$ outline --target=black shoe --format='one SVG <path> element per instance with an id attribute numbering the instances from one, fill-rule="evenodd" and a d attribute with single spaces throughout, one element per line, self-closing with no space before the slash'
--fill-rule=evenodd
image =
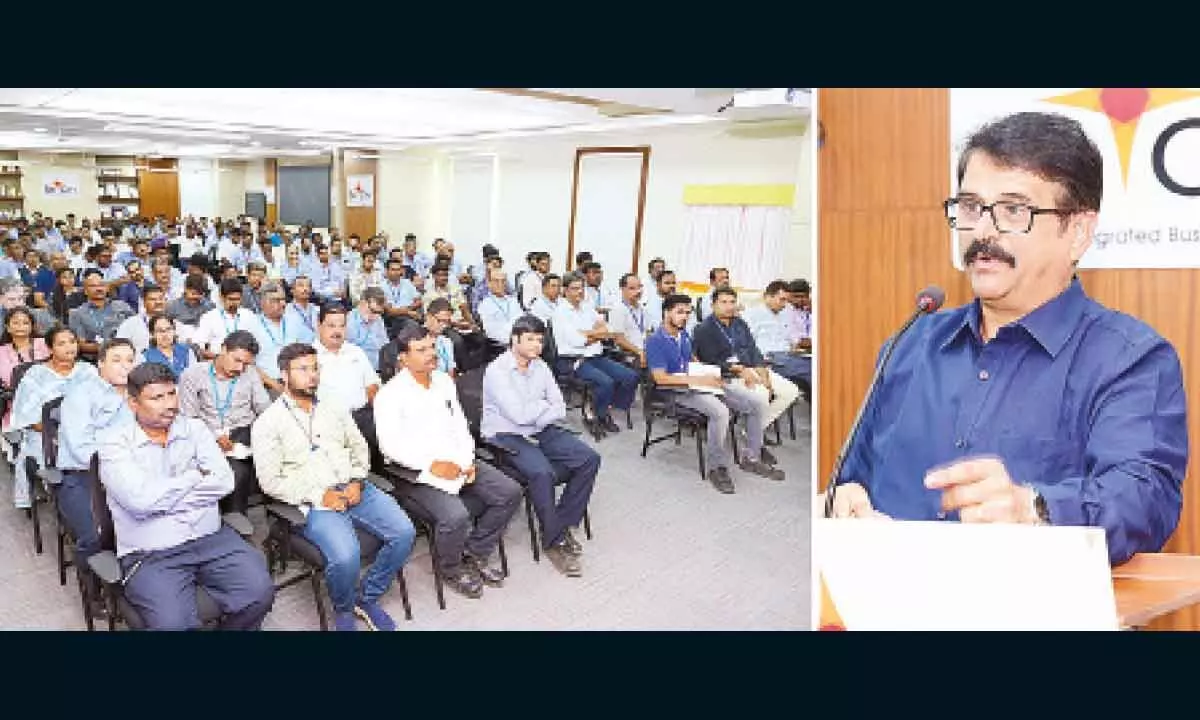
<path id="1" fill-rule="evenodd" d="M 776 481 L 781 481 L 785 479 L 784 471 L 767 464 L 761 460 L 753 460 L 743 459 L 739 464 L 740 468 L 748 472 Z"/>
<path id="2" fill-rule="evenodd" d="M 594 419 L 584 421 L 585 426 L 594 439 L 594 440 L 599 441 L 603 439 L 606 435 L 605 427 L 601 421 Z"/>
<path id="3" fill-rule="evenodd" d="M 463 560 L 464 566 L 472 572 L 485 584 L 492 587 L 502 587 L 504 583 L 504 575 L 501 570 L 490 566 L 487 559 L 478 558 L 470 553 L 464 553 Z"/>
<path id="4" fill-rule="evenodd" d="M 615 434 L 620 432 L 620 428 L 610 415 L 604 417 L 603 423 L 603 427 L 606 432 Z"/>
<path id="5" fill-rule="evenodd" d="M 483 595 L 483 584 L 479 577 L 470 569 L 463 564 L 455 570 L 441 575 L 443 582 L 446 586 L 458 593 L 472 599 L 477 599 Z"/>
<path id="6" fill-rule="evenodd" d="M 762 462 L 772 466 L 777 465 L 778 462 L 775 456 L 764 447 L 760 451 L 760 455 Z"/>
<path id="7" fill-rule="evenodd" d="M 583 547 L 571 532 L 570 528 L 567 528 L 564 532 L 562 539 L 563 546 L 568 552 L 576 557 L 580 557 L 583 553 Z"/>
<path id="8" fill-rule="evenodd" d="M 565 544 L 561 541 L 545 549 L 543 554 L 549 559 L 556 570 L 569 577 L 580 577 L 582 573 L 581 565 L 578 558 L 567 550 Z"/>
<path id="9" fill-rule="evenodd" d="M 712 469 L 708 472 L 708 478 L 711 484 L 720 492 L 724 494 L 735 494 L 735 488 L 726 468 L 721 467 Z"/>

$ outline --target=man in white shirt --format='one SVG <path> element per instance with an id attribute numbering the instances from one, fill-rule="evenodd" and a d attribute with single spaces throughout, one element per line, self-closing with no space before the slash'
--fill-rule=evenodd
<path id="1" fill-rule="evenodd" d="M 242 299 L 242 284 L 236 279 L 225 279 L 220 286 L 220 304 L 207 312 L 202 316 L 191 341 L 200 346 L 206 360 L 211 360 L 220 352 L 221 344 L 230 333 L 242 329 L 250 329 L 255 321 L 255 315 L 245 308 L 241 307 Z"/>
<path id="2" fill-rule="evenodd" d="M 497 470 L 474 459 L 475 442 L 459 401 L 455 382 L 447 375 L 436 370 L 435 340 L 425 327 L 412 325 L 402 330 L 396 339 L 401 369 L 380 392 L 374 413 L 385 460 L 420 473 L 415 481 L 397 478 L 396 491 L 405 503 L 412 503 L 433 517 L 436 527 L 433 534 L 439 565 L 437 572 L 453 590 L 473 599 L 481 596 L 484 584 L 499 588 L 503 582 L 503 573 L 488 563 L 523 495 L 520 485 Z"/>
<path id="3" fill-rule="evenodd" d="M 610 330 L 616 334 L 613 339 L 617 346 L 627 354 L 638 357 L 638 367 L 645 367 L 645 341 L 651 326 L 641 299 L 643 289 L 641 280 L 635 273 L 629 273 L 621 277 L 619 284 L 622 299 L 610 311 Z"/>
<path id="4" fill-rule="evenodd" d="M 660 257 L 656 257 L 648 262 L 647 266 L 648 274 L 643 280 L 643 286 L 649 291 L 653 291 L 657 286 L 659 277 L 666 269 L 666 263 L 664 259 Z"/>
<path id="5" fill-rule="evenodd" d="M 698 313 L 693 316 L 693 321 L 696 323 L 701 322 L 712 314 L 713 293 L 718 289 L 726 288 L 730 287 L 730 275 L 728 269 L 724 268 L 712 268 L 709 273 L 710 281 L 710 287 L 700 299 L 699 304 Z"/>
<path id="6" fill-rule="evenodd" d="M 536 300 L 543 295 L 544 281 L 550 271 L 550 257 L 549 253 L 541 251 L 531 252 L 528 261 L 531 269 L 522 274 L 518 291 L 518 298 L 524 308 L 531 311 Z"/>
<path id="7" fill-rule="evenodd" d="M 380 379 L 363 349 L 347 341 L 347 310 L 339 304 L 329 303 L 320 311 L 316 340 L 313 344 L 318 353 L 318 359 L 321 365 L 321 381 L 318 391 L 318 400 L 335 399 L 350 410 L 352 416 L 371 449 L 372 467 L 377 467 L 380 462 L 372 404 L 381 385 Z"/>
<path id="8" fill-rule="evenodd" d="M 70 238 L 66 255 L 70 267 L 75 270 L 79 271 L 85 268 L 87 264 L 83 239 L 80 235 L 75 235 Z"/>
<path id="9" fill-rule="evenodd" d="M 764 292 L 762 305 L 749 308 L 742 315 L 750 329 L 756 345 L 772 370 L 800 386 L 811 386 L 811 357 L 801 356 L 799 345 L 791 342 L 788 336 L 788 329 L 783 311 L 787 305 L 787 282 L 776 280 L 768 284 Z"/>
<path id="10" fill-rule="evenodd" d="M 541 320 L 545 323 L 551 321 L 561 297 L 561 279 L 557 274 L 549 273 L 542 278 L 541 285 L 541 295 L 536 298 L 529 305 L 529 313 Z"/>
<path id="11" fill-rule="evenodd" d="M 583 264 L 581 269 L 585 283 L 585 288 L 584 302 L 590 303 L 593 307 L 602 312 L 610 309 L 616 305 L 619 300 L 616 293 L 611 287 L 604 283 L 604 276 L 601 264 L 592 260 Z"/>
<path id="12" fill-rule="evenodd" d="M 150 274 L 154 284 L 163 289 L 166 294 L 166 301 L 170 302 L 182 296 L 184 291 L 185 276 L 170 265 L 169 261 L 158 258 L 152 258 L 150 264 Z"/>
<path id="13" fill-rule="evenodd" d="M 149 318 L 164 312 L 166 307 L 166 298 L 163 289 L 155 285 L 147 284 L 143 290 L 143 310 L 137 314 L 127 317 L 118 327 L 114 337 L 127 338 L 132 342 L 135 352 L 135 356 L 140 360 L 144 351 L 148 348 L 150 343 Z"/>
<path id="14" fill-rule="evenodd" d="M 619 433 L 619 427 L 610 416 L 610 409 L 614 406 L 622 410 L 628 410 L 634 401 L 639 379 L 638 374 L 629 368 L 602 355 L 602 341 L 611 337 L 612 333 L 593 305 L 584 301 L 584 281 L 579 275 L 569 274 L 564 280 L 564 299 L 555 311 L 552 327 L 558 353 L 557 374 L 564 375 L 571 373 L 591 387 L 594 416 L 589 422 L 589 428 L 595 438 L 600 440 L 607 433 Z"/>
<path id="15" fill-rule="evenodd" d="M 507 344 L 513 323 L 524 313 L 515 296 L 507 295 L 507 277 L 505 272 L 498 268 L 490 268 L 488 272 L 488 286 L 490 293 L 480 301 L 477 311 L 487 336 L 492 341 L 500 345 Z"/>
<path id="16" fill-rule="evenodd" d="M 663 303 L 665 298 L 676 293 L 676 275 L 674 271 L 664 269 L 659 275 L 656 285 L 643 292 L 644 302 L 648 326 L 648 330 L 652 332 L 663 324 Z"/>
<path id="17" fill-rule="evenodd" d="M 381 287 L 384 282 L 383 274 L 377 267 L 377 256 L 368 252 L 360 256 L 358 270 L 349 275 L 349 289 L 351 301 L 356 305 L 360 302 L 363 291 L 369 287 Z M 402 280 L 402 267 L 400 268 Z"/>

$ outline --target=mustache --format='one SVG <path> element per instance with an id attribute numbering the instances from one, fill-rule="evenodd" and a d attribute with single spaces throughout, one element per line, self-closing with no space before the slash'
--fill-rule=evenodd
<path id="1" fill-rule="evenodd" d="M 975 239 L 969 246 L 962 256 L 964 266 L 969 266 L 981 255 L 1006 263 L 1012 268 L 1016 267 L 1017 261 L 1015 257 L 995 242 L 979 239 Z"/>

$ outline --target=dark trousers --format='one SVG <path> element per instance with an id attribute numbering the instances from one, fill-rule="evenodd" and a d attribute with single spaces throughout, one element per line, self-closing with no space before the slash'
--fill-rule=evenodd
<path id="1" fill-rule="evenodd" d="M 378 445 L 373 407 L 370 403 L 360 408 L 351 412 L 352 417 L 357 427 L 364 438 L 369 448 L 370 460 L 370 469 L 374 472 L 378 472 L 386 464 Z"/>
<path id="2" fill-rule="evenodd" d="M 521 486 L 498 470 L 481 462 L 476 462 L 476 477 L 472 483 L 464 485 L 457 496 L 425 484 L 400 480 L 396 484 L 396 490 L 406 503 L 415 506 L 419 516 L 434 519 L 434 543 L 438 557 L 439 571 L 444 575 L 452 575 L 458 571 L 464 550 L 479 558 L 488 558 L 494 552 L 510 520 L 517 510 L 522 492 Z"/>
<path id="3" fill-rule="evenodd" d="M 203 587 L 222 611 L 220 628 L 230 630 L 257 630 L 273 605 L 274 587 L 263 554 L 248 544 L 233 529 L 223 525 L 217 532 L 194 539 L 172 548 L 144 553 L 136 552 L 121 558 L 122 571 L 127 577 L 124 588 L 125 598 L 138 612 L 148 630 L 188 630 L 201 627 L 196 598 L 197 587 Z"/>
<path id="4" fill-rule="evenodd" d="M 766 357 L 772 369 L 777 373 L 798 385 L 811 386 L 812 373 L 811 368 L 811 358 L 791 353 L 772 353 Z"/>
<path id="5" fill-rule="evenodd" d="M 506 434 L 497 435 L 492 441 L 516 454 L 505 456 L 504 461 L 512 466 L 514 473 L 527 483 L 532 503 L 542 528 L 542 545 L 547 548 L 561 540 L 566 529 L 578 525 L 582 520 L 590 499 L 601 461 L 600 455 L 575 435 L 553 424 L 533 436 L 536 443 L 522 436 Z M 556 502 L 555 487 L 561 474 L 566 476 L 564 491 Z"/>
<path id="6" fill-rule="evenodd" d="M 629 410 L 634 400 L 637 389 L 639 376 L 634 370 L 611 359 L 601 356 L 585 358 L 574 371 L 574 375 L 592 388 L 593 408 L 597 419 L 608 418 L 610 408 L 614 406 L 622 410 Z M 560 359 L 560 374 L 569 372 L 579 358 L 564 357 Z"/>
<path id="7" fill-rule="evenodd" d="M 100 542 L 96 517 L 93 507 L 93 478 L 87 471 L 63 471 L 62 482 L 58 490 L 58 501 L 59 507 L 70 533 L 75 539 L 73 562 L 80 567 L 86 567 L 87 558 L 99 551 Z"/>
<path id="8" fill-rule="evenodd" d="M 244 514 L 248 511 L 249 499 L 252 495 L 260 492 L 252 459 L 245 459 L 227 458 L 235 479 L 235 487 L 233 492 L 221 499 L 219 505 L 221 513 L 236 512 Z"/>

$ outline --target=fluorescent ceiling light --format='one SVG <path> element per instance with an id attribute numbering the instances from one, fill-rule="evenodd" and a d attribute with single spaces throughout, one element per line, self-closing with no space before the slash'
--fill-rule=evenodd
<path id="1" fill-rule="evenodd" d="M 230 133 L 211 130 L 195 130 L 144 125 L 130 125 L 110 123 L 103 128 L 105 132 L 140 134 L 223 140 L 246 142 L 250 140 L 250 136 L 242 134 Z"/>

